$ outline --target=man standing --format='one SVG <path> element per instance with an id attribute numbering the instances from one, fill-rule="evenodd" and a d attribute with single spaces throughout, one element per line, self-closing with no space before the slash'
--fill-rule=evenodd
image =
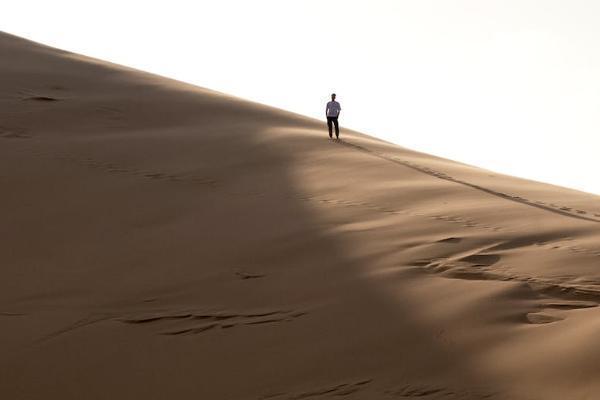
<path id="1" fill-rule="evenodd" d="M 334 92 L 331 96 L 331 101 L 327 103 L 326 109 L 326 113 L 327 121 L 329 132 L 329 137 L 332 138 L 332 125 L 336 125 L 335 126 L 336 139 L 339 139 L 339 132 L 338 117 L 341 110 L 341 106 L 336 100 L 335 102 L 336 96 Z"/>

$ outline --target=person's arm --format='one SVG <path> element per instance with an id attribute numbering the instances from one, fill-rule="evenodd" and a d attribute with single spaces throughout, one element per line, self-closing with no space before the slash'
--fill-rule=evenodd
<path id="1" fill-rule="evenodd" d="M 327 103 L 326 106 L 326 118 L 328 115 L 329 103 Z"/>

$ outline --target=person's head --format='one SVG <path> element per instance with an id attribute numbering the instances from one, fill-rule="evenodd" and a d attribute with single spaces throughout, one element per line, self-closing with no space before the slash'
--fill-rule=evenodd
<path id="1" fill-rule="evenodd" d="M 336 94 L 334 93 L 332 93 L 331 96 L 332 101 L 335 101 L 336 97 Z"/>

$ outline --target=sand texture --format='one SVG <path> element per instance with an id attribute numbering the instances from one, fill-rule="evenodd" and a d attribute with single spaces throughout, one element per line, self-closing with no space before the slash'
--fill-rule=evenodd
<path id="1" fill-rule="evenodd" d="M 0 399 L 202 399 L 210 400 L 423 399 L 600 399 L 600 202 L 597 196 L 502 175 L 412 151 L 342 127 L 342 142 L 329 141 L 325 123 L 274 108 L 0 34 L 0 274 Z M 503 138 L 481 136 L 492 145 Z"/>

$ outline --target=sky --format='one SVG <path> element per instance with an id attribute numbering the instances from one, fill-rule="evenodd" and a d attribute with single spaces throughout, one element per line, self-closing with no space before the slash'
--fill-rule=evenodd
<path id="1" fill-rule="evenodd" d="M 20 0 L 1 5 L 0 30 L 63 49 L 137 68 L 323 120 L 330 93 L 335 92 L 342 107 L 339 124 L 406 147 L 508 174 L 600 194 L 600 180 L 595 177 L 600 168 L 600 73 L 600 1 L 594 0 L 322 0 L 114 1 Z"/>

